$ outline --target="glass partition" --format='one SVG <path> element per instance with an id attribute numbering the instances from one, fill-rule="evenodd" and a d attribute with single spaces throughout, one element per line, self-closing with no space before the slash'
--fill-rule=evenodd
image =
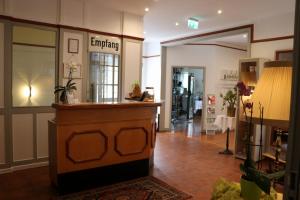
<path id="1" fill-rule="evenodd" d="M 12 58 L 13 67 L 12 86 L 13 106 L 16 107 L 39 106 L 50 106 L 54 101 L 55 97 L 53 93 L 55 84 L 55 61 L 56 53 L 55 44 L 56 32 L 43 30 L 34 28 L 15 26 L 13 29 L 13 39 Z"/>

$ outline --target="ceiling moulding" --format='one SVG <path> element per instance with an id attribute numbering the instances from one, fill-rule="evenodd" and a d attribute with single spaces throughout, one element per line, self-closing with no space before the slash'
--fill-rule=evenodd
<path id="1" fill-rule="evenodd" d="M 225 45 L 210 43 L 188 43 L 184 45 L 200 46 L 216 46 L 225 48 L 237 50 L 247 52 L 247 50 L 245 49 L 234 47 Z"/>
<path id="2" fill-rule="evenodd" d="M 161 46 L 162 45 L 166 44 L 165 45 L 169 44 L 186 40 L 194 39 L 199 38 L 215 35 L 230 32 L 245 29 L 250 29 L 251 36 L 250 38 L 251 42 L 253 41 L 254 25 L 255 24 L 249 24 L 247 25 L 246 25 L 224 29 L 221 30 L 204 33 L 188 36 L 174 39 L 161 42 Z"/>
<path id="3" fill-rule="evenodd" d="M 81 31 L 85 32 L 98 34 L 103 35 L 128 39 L 131 39 L 140 41 L 144 41 L 144 38 L 141 38 L 127 35 L 104 32 L 89 29 L 85 28 L 71 26 L 56 24 L 54 24 L 42 22 L 30 20 L 21 19 L 3 15 L 0 15 L 0 19 L 7 20 L 14 22 L 23 23 L 33 24 L 35 25 L 51 27 L 56 28 L 61 28 L 73 30 Z"/>

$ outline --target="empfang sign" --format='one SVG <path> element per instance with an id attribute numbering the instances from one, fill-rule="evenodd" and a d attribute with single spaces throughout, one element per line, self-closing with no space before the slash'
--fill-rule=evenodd
<path id="1" fill-rule="evenodd" d="M 121 45 L 121 41 L 120 39 L 116 37 L 112 37 L 108 36 L 98 35 L 90 34 L 89 39 L 89 51 L 100 52 L 118 54 L 120 54 Z"/>

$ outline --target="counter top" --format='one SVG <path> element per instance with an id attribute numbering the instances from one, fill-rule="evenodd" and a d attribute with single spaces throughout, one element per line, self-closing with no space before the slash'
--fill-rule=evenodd
<path id="1" fill-rule="evenodd" d="M 125 101 L 117 102 L 113 102 L 95 103 L 87 102 L 75 104 L 58 104 L 56 103 L 52 104 L 52 107 L 56 109 L 61 109 L 65 110 L 74 109 L 88 109 L 107 108 L 116 108 L 139 107 L 147 107 L 160 106 L 162 105 L 162 101 L 148 102 L 143 102 L 135 101 L 123 100 Z"/>

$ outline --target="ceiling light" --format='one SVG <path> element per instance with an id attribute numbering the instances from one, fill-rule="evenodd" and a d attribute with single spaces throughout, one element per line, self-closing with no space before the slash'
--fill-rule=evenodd
<path id="1" fill-rule="evenodd" d="M 142 32 L 145 34 L 146 34 L 146 31 Z"/>
<path id="2" fill-rule="evenodd" d="M 148 12 L 149 10 L 148 6 L 147 8 L 146 6 L 145 11 Z"/>
<path id="3" fill-rule="evenodd" d="M 247 34 L 245 34 L 244 33 L 243 38 L 247 38 Z"/>
<path id="4" fill-rule="evenodd" d="M 175 26 L 179 26 L 179 23 L 177 22 L 175 22 Z"/>
<path id="5" fill-rule="evenodd" d="M 217 12 L 218 14 L 222 14 L 223 11 L 222 10 L 218 10 Z"/>

